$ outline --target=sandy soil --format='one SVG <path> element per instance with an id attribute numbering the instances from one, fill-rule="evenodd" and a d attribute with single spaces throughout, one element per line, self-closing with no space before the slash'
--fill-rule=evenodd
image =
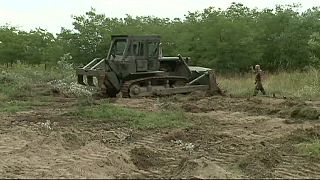
<path id="1" fill-rule="evenodd" d="M 189 95 L 179 95 L 163 98 L 121 99 L 113 99 L 112 104 L 147 111 L 158 111 L 162 109 L 182 109 L 192 123 L 191 127 L 180 129 L 162 129 L 144 130 L 134 129 L 119 122 L 112 121 L 108 122 L 68 116 L 64 113 L 70 111 L 76 102 L 76 99 L 56 96 L 49 105 L 40 106 L 30 111 L 21 112 L 14 114 L 0 114 L 0 178 L 161 178 L 305 178 L 320 178 L 320 158 L 307 155 L 302 155 L 296 150 L 295 146 L 307 138 L 320 138 L 319 113 L 320 103 L 315 101 L 307 102 L 289 99 L 278 99 L 263 97 L 250 98 L 208 97 L 200 93 L 194 93 Z"/>

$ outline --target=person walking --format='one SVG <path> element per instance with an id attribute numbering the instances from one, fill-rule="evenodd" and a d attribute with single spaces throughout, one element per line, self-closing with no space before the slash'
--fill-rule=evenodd
<path id="1" fill-rule="evenodd" d="M 255 74 L 256 72 L 255 81 L 255 85 L 254 96 L 256 96 L 257 95 L 260 90 L 264 96 L 265 95 L 266 95 L 265 89 L 263 88 L 262 81 L 262 71 L 260 67 L 260 65 L 255 65 Z"/>

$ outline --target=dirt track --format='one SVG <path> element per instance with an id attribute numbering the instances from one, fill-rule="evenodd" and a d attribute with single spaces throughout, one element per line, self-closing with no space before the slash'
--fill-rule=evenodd
<path id="1" fill-rule="evenodd" d="M 20 112 L 15 114 L 1 114 L 0 131 L 0 170 L 1 178 L 160 178 L 241 178 L 245 177 L 298 178 L 320 178 L 320 161 L 319 157 L 298 154 L 295 146 L 307 138 L 319 138 L 320 132 L 318 114 L 320 106 L 319 102 L 306 102 L 284 99 L 278 99 L 259 97 L 250 99 L 242 98 L 216 97 L 205 97 L 201 94 L 179 95 L 167 98 L 141 99 L 114 99 L 114 104 L 144 111 L 156 111 L 177 108 L 184 110 L 193 125 L 183 129 L 160 129 L 144 130 L 134 129 L 119 122 L 111 121 L 109 123 L 64 115 L 75 105 L 76 99 L 60 97 L 54 97 L 49 106 L 40 106 L 31 111 Z M 307 109 L 308 114 L 300 109 Z"/>

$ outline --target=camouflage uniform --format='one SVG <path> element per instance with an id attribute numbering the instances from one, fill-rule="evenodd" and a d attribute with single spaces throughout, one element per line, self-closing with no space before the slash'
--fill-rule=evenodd
<path id="1" fill-rule="evenodd" d="M 257 70 L 256 70 L 255 85 L 254 96 L 255 96 L 257 95 L 260 90 L 264 96 L 266 93 L 264 89 L 261 80 L 262 82 L 262 76 L 261 72 L 263 72 L 259 69 Z"/>
<path id="2" fill-rule="evenodd" d="M 256 82 L 254 83 L 256 86 L 254 90 L 254 94 L 252 95 L 256 96 L 257 95 L 260 90 L 264 96 L 267 93 L 263 90 L 265 89 L 263 88 L 261 80 L 262 80 L 262 72 L 260 68 L 260 66 L 258 63 L 255 67 L 256 77 Z"/>

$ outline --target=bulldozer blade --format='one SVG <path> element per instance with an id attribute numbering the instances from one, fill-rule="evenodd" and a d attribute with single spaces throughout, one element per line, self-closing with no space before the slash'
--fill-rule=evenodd
<path id="1" fill-rule="evenodd" d="M 209 83 L 208 81 L 209 87 L 209 91 L 210 91 L 212 92 L 217 90 L 218 89 L 218 85 L 217 84 L 215 75 L 213 71 L 209 71 L 208 74 L 209 72 Z"/>
<path id="2" fill-rule="evenodd" d="M 100 76 L 97 78 L 98 82 L 98 87 L 100 87 L 102 89 L 106 89 L 106 87 L 104 83 L 105 76 L 103 75 L 104 76 Z"/>
<path id="3" fill-rule="evenodd" d="M 93 76 L 87 76 L 87 82 L 89 86 L 95 86 L 93 80 Z"/>
<path id="4" fill-rule="evenodd" d="M 83 80 L 83 75 L 78 75 L 78 83 L 82 85 L 86 85 Z"/>

